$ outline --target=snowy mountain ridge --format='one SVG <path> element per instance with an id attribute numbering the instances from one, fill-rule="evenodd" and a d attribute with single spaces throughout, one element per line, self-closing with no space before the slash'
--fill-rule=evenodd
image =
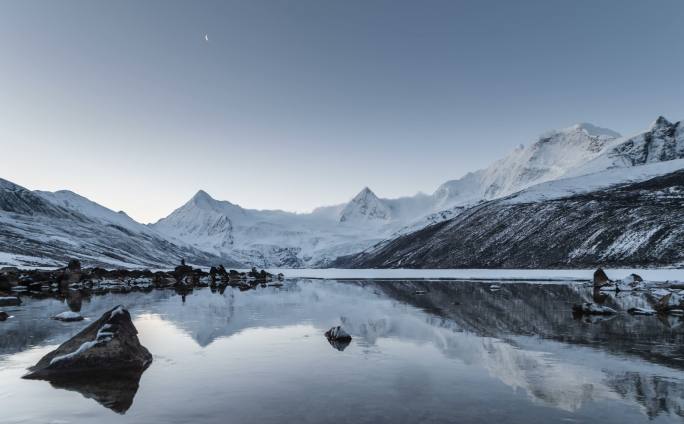
<path id="1" fill-rule="evenodd" d="M 217 200 L 201 189 L 190 200 L 166 217 L 153 224 L 142 225 L 122 212 L 115 212 L 70 191 L 32 192 L 0 178 L 0 220 L 9 220 L 8 216 L 45 216 L 41 223 L 51 228 L 47 232 L 58 234 L 61 230 L 50 227 L 48 219 L 87 222 L 91 232 L 124 232 L 129 237 L 140 237 L 155 241 L 156 248 L 164 244 L 209 261 L 223 258 L 226 262 L 265 267 L 284 267 L 325 266 L 339 257 L 359 252 L 379 243 L 455 217 L 481 202 L 510 196 L 519 192 L 518 201 L 540 201 L 564 193 L 568 195 L 610 186 L 619 182 L 640 180 L 684 165 L 678 159 L 684 158 L 684 131 L 680 122 L 672 123 L 660 116 L 648 130 L 631 137 L 622 137 L 617 132 L 585 123 L 545 133 L 529 146 L 520 146 L 487 168 L 468 173 L 461 178 L 444 182 L 434 193 L 391 199 L 379 198 L 368 186 L 346 203 L 318 208 L 310 213 L 293 213 L 277 210 L 251 210 L 227 201 Z M 55 236 L 78 246 L 78 235 Z M 162 254 L 157 249 L 152 257 L 160 264 Z M 18 228 L 29 228 L 31 224 L 24 222 Z M 592 176 L 584 180 L 573 177 Z M 26 248 L 21 254 L 31 253 Z"/>

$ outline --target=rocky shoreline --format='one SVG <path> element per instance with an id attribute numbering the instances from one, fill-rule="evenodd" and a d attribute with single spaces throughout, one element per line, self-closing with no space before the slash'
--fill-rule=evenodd
<path id="1" fill-rule="evenodd" d="M 85 289 L 97 292 L 105 292 L 110 291 L 121 292 L 159 288 L 173 288 L 180 291 L 189 290 L 195 287 L 213 287 L 230 286 L 248 290 L 264 284 L 276 284 L 284 278 L 282 274 L 275 275 L 255 268 L 248 272 L 240 272 L 236 270 L 226 270 L 223 266 L 211 267 L 208 272 L 182 263 L 170 271 L 133 270 L 121 269 L 109 270 L 97 267 L 82 268 L 80 262 L 74 259 L 65 267 L 52 270 L 22 270 L 15 267 L 0 268 L 0 306 L 14 304 L 18 293 L 29 292 L 33 294 L 43 293 L 48 294 L 70 289 L 75 290 Z"/>

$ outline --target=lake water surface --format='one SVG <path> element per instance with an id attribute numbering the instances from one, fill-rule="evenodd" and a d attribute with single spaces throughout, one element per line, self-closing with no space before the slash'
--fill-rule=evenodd
<path id="1" fill-rule="evenodd" d="M 83 299 L 81 313 L 92 321 L 117 304 L 124 304 L 132 314 L 142 344 L 151 351 L 155 359 L 139 380 L 122 385 L 96 379 L 86 384 L 56 387 L 47 382 L 20 379 L 27 367 L 86 326 L 89 322 L 61 323 L 48 318 L 69 309 L 63 299 L 24 297 L 22 306 L 2 308 L 14 316 L 0 325 L 0 423 L 288 423 L 360 422 L 365 423 L 556 423 L 657 423 L 684 422 L 684 326 L 681 318 L 635 317 L 622 313 L 609 318 L 575 319 L 571 313 L 571 304 L 593 299 L 591 290 L 577 283 L 560 284 L 512 283 L 493 291 L 490 282 L 335 280 L 287 280 L 283 287 L 262 287 L 244 292 L 228 287 L 223 292 L 200 288 L 184 297 L 170 290 L 91 296 Z M 600 300 L 620 310 L 649 303 L 648 295 L 625 293 Z M 331 346 L 322 333 L 340 323 L 354 338 L 348 346 Z"/>

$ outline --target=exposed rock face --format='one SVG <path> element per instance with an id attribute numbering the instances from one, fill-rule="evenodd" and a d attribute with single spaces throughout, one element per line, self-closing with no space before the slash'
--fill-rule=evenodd
<path id="1" fill-rule="evenodd" d="M 119 375 L 129 372 L 140 373 L 152 362 L 152 356 L 146 348 L 141 345 L 137 337 L 137 331 L 133 325 L 129 312 L 121 306 L 117 307 L 104 313 L 102 317 L 56 349 L 45 356 L 33 367 L 25 378 L 50 380 L 68 375 L 89 376 L 97 376 L 108 373 Z"/>

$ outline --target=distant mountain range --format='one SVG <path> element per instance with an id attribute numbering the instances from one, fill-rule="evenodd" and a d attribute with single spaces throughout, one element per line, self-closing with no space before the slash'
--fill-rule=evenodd
<path id="1" fill-rule="evenodd" d="M 75 256 L 86 263 L 111 267 L 166 267 L 184 259 L 199 265 L 222 263 L 228 266 L 293 267 L 350 266 L 361 267 L 507 267 L 592 266 L 599 263 L 676 265 L 684 263 L 684 255 L 676 253 L 683 225 L 677 216 L 681 211 L 681 171 L 684 167 L 684 130 L 680 122 L 672 123 L 660 116 L 647 131 L 629 137 L 586 123 L 546 133 L 529 146 L 521 146 L 487 168 L 441 184 L 433 193 L 393 199 L 379 198 L 367 187 L 346 204 L 322 207 L 306 215 L 274 210 L 249 210 L 229 202 L 216 200 L 202 190 L 170 215 L 151 225 L 140 224 L 121 212 L 114 212 L 69 191 L 48 192 L 30 191 L 8 181 L 0 180 L 0 264 L 53 266 Z"/>

